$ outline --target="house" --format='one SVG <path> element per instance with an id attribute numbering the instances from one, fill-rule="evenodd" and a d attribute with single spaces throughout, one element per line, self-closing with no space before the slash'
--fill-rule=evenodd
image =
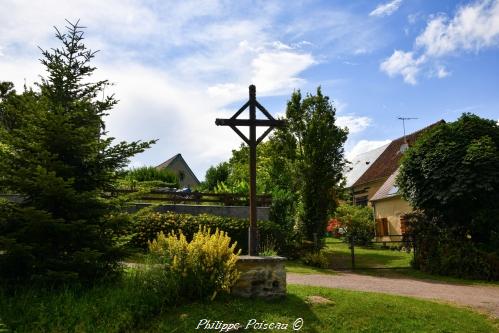
<path id="1" fill-rule="evenodd" d="M 368 205 L 368 200 L 374 193 L 378 186 L 372 186 L 373 190 L 369 191 L 369 188 L 365 187 L 363 183 L 359 184 L 362 186 L 354 187 L 357 182 L 369 168 L 378 158 L 385 150 L 389 144 L 386 145 L 364 153 L 358 155 L 351 160 L 351 165 L 349 169 L 346 174 L 346 187 L 351 189 L 353 203 L 357 205 Z"/>
<path id="2" fill-rule="evenodd" d="M 350 190 L 353 204 L 373 207 L 376 223 L 376 237 L 381 240 L 400 240 L 402 236 L 387 236 L 390 235 L 401 235 L 405 232 L 404 215 L 412 211 L 408 202 L 404 200 L 398 192 L 396 181 L 401 157 L 406 149 L 411 145 L 427 130 L 445 121 L 441 120 L 433 124 L 420 130 L 394 140 L 389 144 L 371 151 L 362 154 L 354 158 L 352 162 L 352 167 L 346 174 L 347 186 Z"/>
<path id="3" fill-rule="evenodd" d="M 184 159 L 181 154 L 176 154 L 176 155 L 155 167 L 158 169 L 166 169 L 171 171 L 176 174 L 179 180 L 180 187 L 187 187 L 191 188 L 195 187 L 200 184 L 200 182 L 190 168 Z"/>
<path id="4" fill-rule="evenodd" d="M 405 214 L 412 212 L 412 208 L 408 202 L 403 199 L 396 184 L 396 179 L 399 169 L 397 169 L 382 185 L 370 200 L 371 206 L 373 207 L 376 224 L 376 236 L 379 241 L 390 240 L 401 240 L 406 230 L 405 219 Z"/>

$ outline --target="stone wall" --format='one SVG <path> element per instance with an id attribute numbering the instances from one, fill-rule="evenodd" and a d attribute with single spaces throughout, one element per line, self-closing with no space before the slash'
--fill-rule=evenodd
<path id="1" fill-rule="evenodd" d="M 179 204 L 175 205 L 171 204 L 161 205 L 157 206 L 157 211 L 162 212 L 170 211 L 172 212 L 196 215 L 203 214 L 207 214 L 219 216 L 225 216 L 239 218 L 249 218 L 249 207 L 245 206 L 226 206 L 204 205 L 191 205 Z M 257 220 L 268 220 L 270 208 L 268 207 L 257 207 Z M 146 203 L 137 203 L 131 205 L 129 212 L 134 212 L 150 205 Z"/>
<path id="2" fill-rule="evenodd" d="M 281 257 L 240 256 L 237 262 L 237 268 L 241 274 L 239 279 L 231 290 L 233 295 L 245 297 L 274 298 L 286 297 L 286 283 L 285 258 Z"/>

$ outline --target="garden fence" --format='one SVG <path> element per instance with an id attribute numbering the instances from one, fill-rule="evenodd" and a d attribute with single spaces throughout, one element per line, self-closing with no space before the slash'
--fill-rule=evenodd
<path id="1" fill-rule="evenodd" d="M 382 237 L 390 237 L 389 241 L 385 239 L 372 241 L 370 246 L 362 246 L 356 245 L 353 238 L 349 240 L 350 259 L 348 264 L 346 260 L 338 260 L 343 266 L 333 268 L 340 270 L 363 270 L 404 269 L 411 268 L 410 261 L 414 255 L 415 247 L 414 236 L 407 234 L 403 235 L 387 235 Z M 387 252 L 380 252 L 381 250 L 386 251 L 400 251 L 395 253 Z M 337 255 L 333 257 L 333 262 L 338 259 Z M 362 254 L 355 251 L 357 250 L 362 250 Z M 398 240 L 392 240 L 395 238 L 401 238 Z M 398 252 L 400 256 L 396 255 Z"/>

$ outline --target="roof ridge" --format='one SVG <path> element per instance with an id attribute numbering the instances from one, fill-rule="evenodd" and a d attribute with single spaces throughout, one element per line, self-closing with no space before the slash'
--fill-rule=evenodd
<path id="1" fill-rule="evenodd" d="M 418 134 L 427 130 L 431 128 L 440 124 L 446 123 L 444 119 L 440 119 L 440 120 L 425 127 L 408 134 L 407 134 L 396 139 L 392 140 L 392 142 L 404 139 L 404 137 L 406 137 Z"/>
<path id="2" fill-rule="evenodd" d="M 386 148 L 380 155 L 357 180 L 352 186 L 358 186 L 376 180 L 378 180 L 389 177 L 399 166 L 400 155 L 400 144 L 406 138 L 410 145 L 424 132 L 440 124 L 446 123 L 443 119 L 438 121 L 407 135 L 398 138 L 391 141 Z"/>

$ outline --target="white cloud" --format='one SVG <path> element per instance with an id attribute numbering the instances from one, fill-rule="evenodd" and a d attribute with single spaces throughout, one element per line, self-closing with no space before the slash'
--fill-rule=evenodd
<path id="1" fill-rule="evenodd" d="M 380 64 L 380 69 L 390 76 L 402 75 L 406 83 L 413 84 L 417 83 L 417 76 L 424 66 L 430 67 L 430 77 L 445 78 L 451 73 L 443 67 L 438 65 L 437 59 L 461 52 L 478 52 L 485 48 L 499 46 L 499 0 L 481 0 L 458 8 L 456 13 L 452 19 L 443 14 L 435 16 L 428 22 L 424 31 L 416 38 L 413 51 L 407 52 L 398 50 Z"/>
<path id="2" fill-rule="evenodd" d="M 363 116 L 347 115 L 337 116 L 337 120 L 336 122 L 338 126 L 343 127 L 347 127 L 349 131 L 349 134 L 352 134 L 361 132 L 367 128 L 372 123 L 372 119 L 368 117 Z"/>
<path id="3" fill-rule="evenodd" d="M 258 86 L 260 91 L 267 93 L 271 92 L 276 93 L 282 92 L 289 93 L 290 89 L 298 86 L 305 81 L 297 76 L 301 72 L 312 65 L 316 62 L 312 55 L 307 53 L 302 54 L 298 53 L 282 51 L 276 52 L 264 52 L 259 54 L 251 63 L 252 71 L 252 81 Z"/>
<path id="4" fill-rule="evenodd" d="M 293 49 L 293 47 L 281 42 L 282 41 L 276 41 L 272 43 L 272 45 L 275 49 L 282 50 L 289 50 Z"/>
<path id="5" fill-rule="evenodd" d="M 366 140 L 360 140 L 349 150 L 346 152 L 345 157 L 349 160 L 351 160 L 356 156 L 374 149 L 378 148 L 391 142 L 391 140 L 374 141 Z"/>
<path id="6" fill-rule="evenodd" d="M 227 104 L 247 96 L 247 86 L 249 82 L 255 84 L 258 90 L 257 95 L 262 96 L 288 94 L 294 89 L 301 86 L 306 81 L 298 76 L 301 72 L 312 65 L 316 62 L 313 56 L 308 53 L 299 53 L 290 51 L 274 50 L 267 50 L 259 49 L 252 58 L 250 65 L 250 71 L 243 76 L 239 77 L 236 82 L 220 83 L 215 84 L 208 87 L 208 92 L 212 97 L 221 99 Z"/>
<path id="7" fill-rule="evenodd" d="M 284 41 L 281 31 L 267 28 L 273 25 L 273 9 L 271 5 L 258 4 L 243 12 L 238 9 L 236 3 L 224 3 L 217 1 L 188 1 L 147 4 L 132 0 L 112 0 L 104 2 L 96 0 L 61 2 L 48 0 L 44 2 L 3 0 L 0 15 L 0 43 L 3 55 L 0 62 L 0 80 L 12 80 L 20 91 L 25 79 L 30 87 L 44 72 L 38 60 L 41 55 L 36 45 L 46 49 L 57 45 L 52 26 L 64 27 L 64 18 L 72 19 L 80 17 L 82 24 L 89 27 L 86 31 L 86 45 L 93 49 L 100 49 L 94 63 L 98 68 L 95 79 L 107 79 L 117 84 L 105 92 L 115 94 L 120 101 L 107 120 L 108 133 L 119 140 L 160 139 L 158 143 L 132 161 L 133 165 L 160 163 L 177 153 L 182 153 L 198 177 L 202 178 L 207 167 L 229 157 L 231 150 L 237 147 L 242 140 L 228 128 L 214 126 L 215 118 L 230 116 L 235 110 L 226 110 L 228 103 L 247 99 L 247 85 L 254 82 L 257 86 L 258 96 L 288 94 L 305 83 L 301 73 L 317 62 L 313 54 L 302 49 L 313 44 L 303 39 Z"/>
<path id="8" fill-rule="evenodd" d="M 416 40 L 416 46 L 423 48 L 427 55 L 438 57 L 463 50 L 477 52 L 484 47 L 499 46 L 499 1 L 482 0 L 471 5 L 461 7 L 453 18 L 449 20 L 445 15 L 440 15 L 429 21 L 425 30 Z"/>
<path id="9" fill-rule="evenodd" d="M 451 73 L 447 71 L 445 67 L 441 66 L 439 67 L 438 67 L 436 75 L 439 78 L 444 78 L 450 75 Z"/>
<path id="10" fill-rule="evenodd" d="M 288 36 L 295 36 L 295 38 L 304 38 L 313 45 L 315 50 L 320 50 L 324 57 L 334 57 L 338 55 L 343 55 L 362 54 L 369 53 L 378 48 L 386 42 L 384 36 L 382 23 L 374 20 L 366 20 L 362 14 L 344 10 L 345 9 L 328 2 L 328 5 L 322 5 L 315 9 L 310 6 L 304 7 L 302 1 L 288 1 L 285 5 L 290 7 L 297 6 L 296 10 L 300 11 L 300 15 L 289 16 L 288 21 L 284 27 L 282 33 Z M 272 29 L 279 29 L 279 26 L 273 26 Z M 302 14 L 306 11 L 306 15 Z"/>
<path id="11" fill-rule="evenodd" d="M 391 77 L 398 75 L 403 76 L 405 82 L 413 85 L 417 83 L 416 77 L 420 69 L 419 66 L 424 60 L 424 58 L 414 59 L 414 55 L 413 52 L 406 52 L 399 50 L 395 50 L 393 54 L 388 58 L 383 61 L 380 66 L 380 69 L 385 72 Z"/>
<path id="12" fill-rule="evenodd" d="M 373 11 L 369 13 L 369 16 L 377 16 L 379 17 L 392 15 L 394 12 L 398 10 L 402 2 L 402 0 L 392 0 L 390 2 L 378 5 Z"/>

